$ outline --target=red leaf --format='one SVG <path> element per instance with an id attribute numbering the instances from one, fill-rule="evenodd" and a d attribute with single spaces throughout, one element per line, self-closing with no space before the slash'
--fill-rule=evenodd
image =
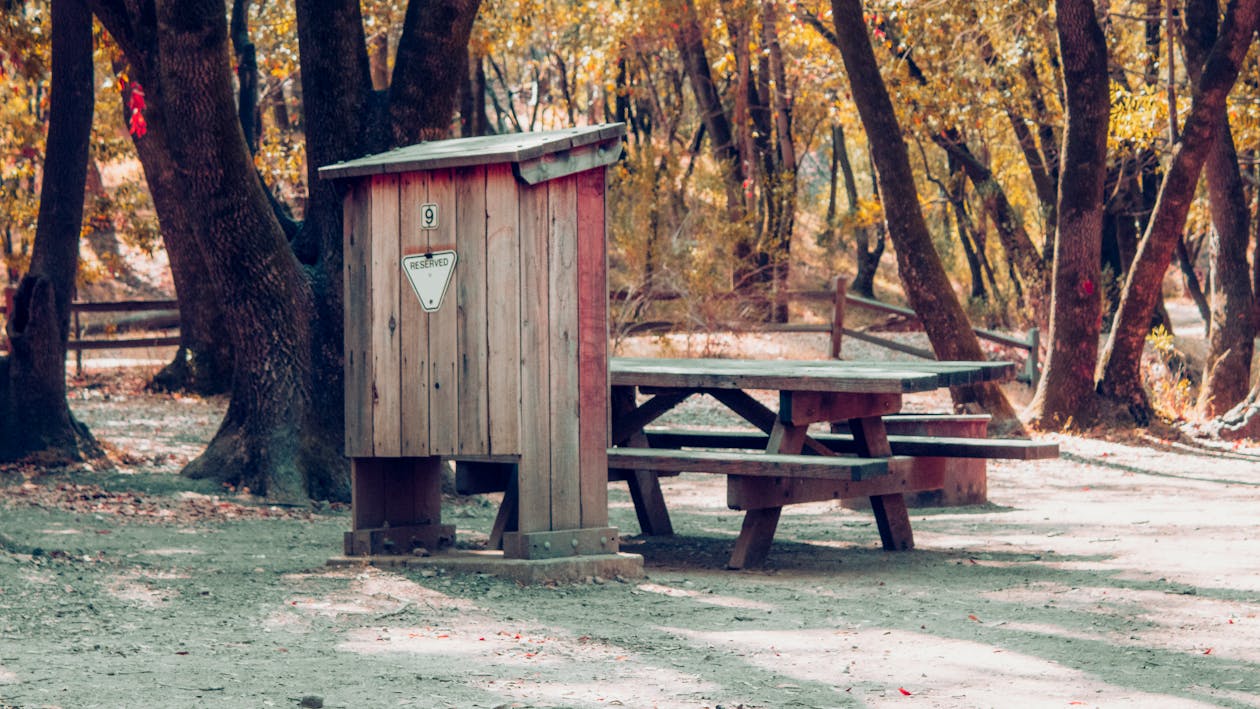
<path id="1" fill-rule="evenodd" d="M 969 614 L 967 618 L 977 623 L 981 622 L 979 618 L 975 615 L 973 614 Z"/>
<path id="2" fill-rule="evenodd" d="M 904 688 L 899 688 L 899 692 L 903 695 L 907 696 L 911 696 L 913 694 L 912 693 Z"/>
<path id="3" fill-rule="evenodd" d="M 134 111 L 142 111 L 146 108 L 145 99 L 145 95 L 142 87 L 139 82 L 133 82 L 129 99 L 129 107 Z"/>
<path id="4" fill-rule="evenodd" d="M 143 137 L 147 132 L 147 124 L 141 111 L 133 109 L 130 120 L 129 127 L 130 132 L 137 137 Z"/>

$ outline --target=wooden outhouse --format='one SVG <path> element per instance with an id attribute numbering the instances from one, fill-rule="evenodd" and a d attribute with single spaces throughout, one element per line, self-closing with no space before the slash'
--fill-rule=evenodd
<path id="1" fill-rule="evenodd" d="M 620 156 L 624 126 L 616 124 L 566 130 L 428 142 L 321 168 L 321 178 L 345 180 L 344 228 L 346 455 L 352 459 L 353 527 L 346 537 L 347 555 L 411 554 L 420 546 L 431 551 L 451 540 L 454 530 L 440 521 L 440 460 L 464 461 L 505 478 L 516 490 L 517 508 L 502 512 L 497 526 L 506 558 L 617 553 L 617 530 L 608 526 L 606 448 L 608 444 L 607 313 L 605 221 L 605 169 Z"/>

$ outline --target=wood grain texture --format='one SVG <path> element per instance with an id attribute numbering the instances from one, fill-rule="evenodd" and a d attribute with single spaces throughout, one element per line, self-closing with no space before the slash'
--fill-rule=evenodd
<path id="1" fill-rule="evenodd" d="M 748 510 L 741 526 L 741 530 L 727 564 L 727 568 L 735 570 L 763 564 L 768 554 L 781 513 L 781 507 Z"/>
<path id="2" fill-rule="evenodd" d="M 689 472 L 764 477 L 794 477 L 839 480 L 861 480 L 886 474 L 888 470 L 888 458 L 872 458 L 724 451 L 707 451 L 673 450 L 623 447 L 608 449 L 608 465 L 613 468 L 638 469 L 666 472 Z"/>
<path id="3" fill-rule="evenodd" d="M 438 310 L 429 314 L 430 383 L 428 395 L 429 407 L 430 455 L 455 455 L 458 451 L 458 347 L 459 341 L 457 308 L 451 293 L 458 292 L 461 266 L 457 264 L 443 304 Z M 457 215 L 455 187 L 451 170 L 436 170 L 429 173 L 428 201 L 439 207 L 439 229 L 427 231 L 428 249 L 434 251 L 451 249 L 457 250 Z"/>
<path id="4" fill-rule="evenodd" d="M 925 436 L 888 434 L 888 439 L 892 455 L 904 456 L 981 459 L 1030 460 L 1052 459 L 1058 456 L 1057 443 L 1018 439 L 990 439 L 959 436 Z M 770 436 L 756 432 L 695 430 L 655 428 L 647 431 L 647 443 L 654 448 L 721 448 L 753 450 L 766 448 Z M 812 438 L 837 454 L 857 454 L 858 448 L 851 434 L 814 434 Z"/>
<path id="5" fill-rule="evenodd" d="M 999 362 L 871 362 L 828 360 L 730 360 L 709 358 L 683 359 L 614 357 L 610 362 L 610 380 L 612 385 L 635 385 L 649 387 L 754 389 L 869 393 L 908 393 L 983 381 L 1000 381 L 1014 374 L 1014 364 Z"/>
<path id="6" fill-rule="evenodd" d="M 371 282 L 369 278 L 368 259 L 371 243 L 370 181 L 359 181 L 348 192 L 343 205 L 344 233 L 344 286 L 345 430 L 344 442 L 346 455 L 350 457 L 366 457 L 373 455 L 372 409 L 370 367 Z"/>
<path id="7" fill-rule="evenodd" d="M 489 452 L 498 455 L 520 454 L 521 424 L 521 335 L 522 303 L 518 296 L 522 271 L 520 211 L 518 185 L 509 165 L 494 165 L 486 168 L 487 270 L 488 303 L 487 314 L 488 332 Z"/>
<path id="8" fill-rule="evenodd" d="M 400 285 L 399 333 L 401 379 L 400 386 L 400 421 L 401 454 L 405 456 L 425 456 L 429 454 L 429 403 L 428 399 L 430 366 L 429 345 L 429 314 L 424 311 L 417 296 L 408 282 Z M 420 228 L 419 207 L 428 201 L 428 173 L 406 173 L 400 176 L 399 204 L 400 222 L 399 244 L 401 256 L 425 253 L 428 249 L 428 237 Z"/>
<path id="9" fill-rule="evenodd" d="M 384 486 L 383 469 L 383 460 L 375 458 L 351 458 L 352 511 L 352 530 L 379 527 L 386 520 L 385 505 L 386 491 Z"/>
<path id="10" fill-rule="evenodd" d="M 520 189 L 520 241 L 519 256 L 521 263 L 520 297 L 521 309 L 520 335 L 521 422 L 521 457 L 518 476 L 518 530 L 522 532 L 550 530 L 551 462 L 550 372 L 549 265 L 548 253 L 549 229 L 549 183 L 543 183 L 534 187 Z"/>
<path id="11" fill-rule="evenodd" d="M 399 246 L 399 181 L 397 175 L 381 175 L 371 179 L 371 218 L 372 244 L 370 252 L 371 303 L 372 409 L 374 455 L 378 457 L 398 457 L 401 453 L 400 421 L 401 417 L 401 370 L 398 322 L 401 272 Z"/>
<path id="12" fill-rule="evenodd" d="M 605 180 L 604 167 L 576 174 L 578 363 L 580 514 L 580 527 L 602 527 L 608 524 L 606 448 L 609 444 L 608 330 L 604 184 Z"/>
<path id="13" fill-rule="evenodd" d="M 549 298 L 551 377 L 550 414 L 551 426 L 551 530 L 575 529 L 580 526 L 580 499 L 579 435 L 580 395 L 579 388 L 577 270 L 577 194 L 575 177 L 549 181 L 549 201 L 548 205 L 550 228 L 549 259 Z"/>
<path id="14" fill-rule="evenodd" d="M 447 217 L 455 217 L 459 254 L 457 266 L 459 277 L 454 289 L 454 302 L 443 307 L 455 307 L 458 338 L 458 403 L 457 407 L 458 451 L 462 454 L 489 454 L 489 427 L 487 377 L 488 372 L 487 293 L 486 172 L 484 167 L 458 168 L 454 173 L 456 210 Z"/>

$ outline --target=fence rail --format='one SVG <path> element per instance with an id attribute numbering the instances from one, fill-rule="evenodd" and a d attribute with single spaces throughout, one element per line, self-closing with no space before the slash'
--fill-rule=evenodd
<path id="1" fill-rule="evenodd" d="M 823 289 L 788 291 L 782 296 L 789 302 L 807 300 L 831 303 L 832 319 L 830 323 L 739 323 L 723 324 L 722 329 L 734 332 L 824 333 L 831 336 L 831 357 L 839 357 L 843 338 L 847 337 L 925 359 L 937 359 L 932 351 L 860 330 L 844 327 L 844 313 L 847 308 L 855 307 L 918 320 L 917 314 L 911 309 L 847 293 L 842 278 L 836 278 L 834 289 Z M 1030 328 L 1023 338 L 983 328 L 972 327 L 977 337 L 1000 345 L 1027 351 L 1024 368 L 1017 378 L 1036 388 L 1040 375 L 1039 351 L 1040 347 L 1040 334 L 1038 328 Z M 682 324 L 668 321 L 645 321 L 629 324 L 625 330 L 629 333 L 680 331 L 686 329 Z M 684 299 L 683 295 L 676 292 L 634 294 L 624 291 L 610 292 L 611 301 L 638 299 L 646 301 L 668 301 Z M 737 294 L 721 294 L 719 299 L 735 299 Z"/>
<path id="2" fill-rule="evenodd" d="M 844 313 L 847 308 L 854 307 L 918 320 L 914 310 L 847 293 L 842 279 L 836 278 L 834 289 L 822 289 L 789 291 L 784 295 L 788 301 L 812 300 L 831 303 L 833 313 L 831 323 L 735 323 L 723 328 L 735 332 L 792 333 L 820 333 L 831 335 L 831 356 L 839 357 L 843 338 L 847 337 L 926 359 L 935 359 L 934 352 L 860 330 L 844 327 Z M 124 338 L 85 338 L 80 313 L 178 311 L 178 300 L 165 300 L 136 300 L 105 302 L 75 302 L 72 306 L 75 337 L 68 342 L 68 349 L 76 352 L 76 370 L 82 372 L 82 351 L 89 350 L 143 348 L 175 346 L 180 343 L 179 335 Z M 972 328 L 977 337 L 1005 346 L 1028 351 L 1023 370 L 1018 378 L 1036 388 L 1040 374 L 1039 354 L 1040 334 L 1037 328 L 1030 328 L 1022 338 L 982 328 Z M 610 302 L 623 302 L 634 299 L 649 301 L 667 301 L 684 299 L 678 292 L 634 293 L 613 290 L 609 295 Z M 685 329 L 679 323 L 667 321 L 644 321 L 626 325 L 626 333 L 677 331 Z M 7 349 L 7 339 L 0 338 L 0 345 Z M 723 294 L 722 298 L 735 298 L 737 294 Z M 6 292 L 7 300 L 11 309 L 11 293 Z"/>

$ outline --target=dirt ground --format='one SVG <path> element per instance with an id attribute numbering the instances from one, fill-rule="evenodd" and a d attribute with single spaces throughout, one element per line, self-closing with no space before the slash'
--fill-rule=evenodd
<path id="1" fill-rule="evenodd" d="M 116 469 L 55 472 L 12 467 L 0 473 L 0 706 L 31 707 L 745 707 L 1260 707 L 1260 541 L 1255 522 L 1260 500 L 1260 446 L 1205 446 L 1142 435 L 1116 441 L 1057 436 L 1064 455 L 1057 461 L 990 464 L 988 506 L 913 511 L 917 550 L 884 553 L 870 514 L 821 503 L 786 509 L 767 568 L 740 572 L 722 570 L 741 518 L 724 507 L 724 483 L 715 476 L 682 476 L 664 483 L 678 535 L 671 539 L 641 539 L 625 488 L 610 489 L 613 523 L 623 531 L 625 550 L 644 555 L 647 579 L 594 579 L 578 585 L 522 587 L 488 576 L 327 568 L 350 522 L 344 509 L 295 510 L 257 506 L 246 494 L 182 480 L 175 474 L 213 432 L 225 402 L 141 394 L 133 374 L 92 375 L 75 386 L 73 408 L 111 448 Z M 458 526 L 462 545 L 483 544 L 495 511 L 493 498 L 452 499 L 443 515 Z M 701 405 L 681 416 L 710 416 Z"/>

